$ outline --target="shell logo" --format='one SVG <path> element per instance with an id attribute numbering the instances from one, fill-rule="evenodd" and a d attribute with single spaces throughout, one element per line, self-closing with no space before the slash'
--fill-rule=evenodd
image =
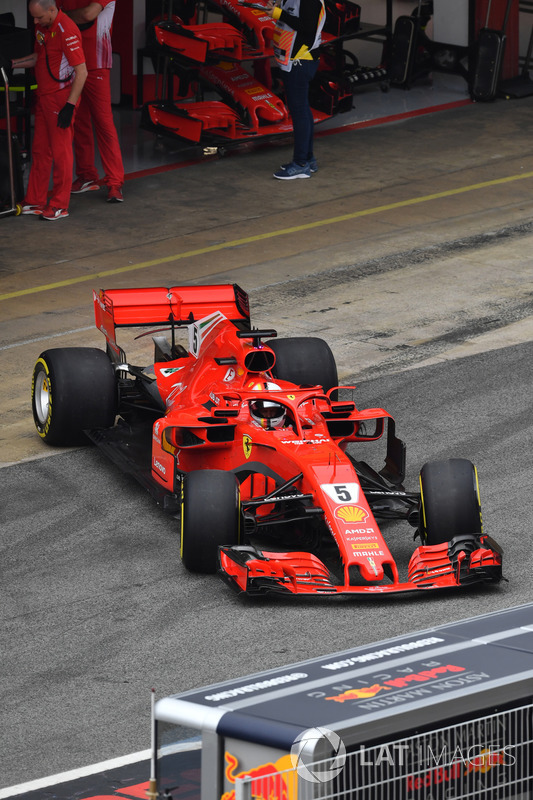
<path id="1" fill-rule="evenodd" d="M 337 517 L 348 523 L 355 522 L 365 522 L 370 514 L 364 509 L 355 505 L 346 505 L 337 508 L 335 513 Z"/>

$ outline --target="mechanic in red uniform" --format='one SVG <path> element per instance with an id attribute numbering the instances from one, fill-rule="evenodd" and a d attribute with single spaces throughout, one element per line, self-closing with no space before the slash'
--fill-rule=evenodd
<path id="1" fill-rule="evenodd" d="M 22 214 L 35 214 L 46 220 L 54 220 L 68 216 L 73 167 L 73 121 L 77 104 L 87 76 L 84 53 L 78 28 L 56 5 L 55 0 L 30 0 L 29 11 L 34 20 L 36 37 L 35 51 L 31 55 L 12 60 L 13 68 L 34 68 L 37 82 L 35 117 L 31 169 Z M 53 186 L 51 195 L 47 203 L 51 172 L 53 176 Z"/>
<path id="2" fill-rule="evenodd" d="M 60 0 L 61 9 L 80 27 L 88 74 L 77 113 L 74 134 L 74 149 L 76 160 L 76 179 L 72 187 L 72 193 L 82 193 L 99 189 L 98 174 L 95 163 L 93 124 L 104 173 L 104 182 L 108 189 L 107 202 L 123 202 L 122 187 L 124 180 L 124 171 L 119 141 L 112 114 L 110 78 L 112 58 L 111 32 L 116 0 L 102 0 L 87 3 L 87 0 Z"/>

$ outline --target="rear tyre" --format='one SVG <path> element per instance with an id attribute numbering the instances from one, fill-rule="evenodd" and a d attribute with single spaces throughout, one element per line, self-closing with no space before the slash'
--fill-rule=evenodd
<path id="1" fill-rule="evenodd" d="M 471 534 L 480 534 L 482 530 L 482 523 L 477 472 L 473 464 L 467 459 L 450 459 L 441 461 L 430 462 L 424 465 L 420 473 L 421 502 L 420 515 L 420 533 L 424 544 L 433 545 L 445 543 L 460 535 Z"/>
<path id="2" fill-rule="evenodd" d="M 192 572 L 210 574 L 217 572 L 219 545 L 235 545 L 239 543 L 240 513 L 240 496 L 238 480 L 234 474 L 220 470 L 202 470 L 189 473 L 185 476 L 182 488 L 181 519 L 181 556 L 184 566 Z"/>
<path id="3" fill-rule="evenodd" d="M 300 385 L 305 384 L 322 386 L 325 392 L 338 385 L 337 369 L 334 356 L 328 344 L 320 338 L 294 337 L 293 338 L 275 339 L 268 342 L 268 346 L 273 350 L 276 356 L 276 362 L 272 371 L 273 377 Z"/>
<path id="4" fill-rule="evenodd" d="M 50 445 L 68 446 L 87 443 L 87 438 L 82 431 L 94 428 L 104 428 L 113 426 L 117 409 L 117 384 L 113 367 L 107 353 L 95 348 L 57 348 L 42 352 L 35 365 L 32 380 L 32 407 L 35 426 L 42 439 Z"/>

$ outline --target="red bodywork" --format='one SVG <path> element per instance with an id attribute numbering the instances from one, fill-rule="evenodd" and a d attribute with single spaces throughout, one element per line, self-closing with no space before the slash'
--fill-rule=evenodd
<path id="1" fill-rule="evenodd" d="M 146 104 L 144 114 L 150 125 L 196 144 L 207 137 L 229 141 L 241 141 L 260 136 L 266 137 L 286 135 L 292 133 L 292 123 L 286 106 L 282 100 L 235 61 L 222 60 L 214 65 L 205 64 L 199 70 L 200 79 L 229 100 L 231 104 L 218 100 L 185 101 L 181 102 L 157 101 Z M 318 123 L 328 118 L 330 114 L 313 108 L 313 120 Z"/>
<path id="2" fill-rule="evenodd" d="M 395 443 L 393 418 L 382 408 L 357 409 L 354 403 L 336 400 L 334 389 L 325 394 L 322 387 L 302 387 L 273 377 L 275 355 L 263 338 L 275 336 L 275 331 L 251 331 L 247 296 L 238 286 L 214 286 L 108 290 L 94 293 L 96 325 L 105 334 L 109 350 L 118 362 L 124 357 L 114 337 L 118 326 L 188 326 L 189 354 L 153 365 L 165 411 L 152 424 L 151 477 L 165 491 L 179 494 L 182 475 L 196 470 L 217 469 L 234 472 L 239 478 L 242 508 L 249 507 L 259 520 L 276 510 L 279 488 L 287 485 L 330 534 L 342 563 L 342 577 L 335 578 L 320 558 L 309 552 L 230 547 L 220 548 L 220 569 L 234 587 L 249 593 L 276 591 L 291 594 L 368 594 L 454 587 L 475 580 L 476 572 L 501 565 L 501 555 L 483 535 L 475 548 L 451 554 L 447 545 L 417 547 L 410 560 L 407 581 L 400 581 L 397 566 L 382 535 L 346 449 L 349 443 L 379 440 L 386 430 Z M 273 399 L 285 407 L 290 424 L 280 429 L 265 430 L 250 415 L 250 400 L 260 398 Z M 265 383 L 277 385 L 278 389 L 264 389 Z"/>
<path id="3" fill-rule="evenodd" d="M 229 57 L 240 61 L 245 58 L 253 58 L 257 55 L 249 46 L 243 34 L 231 25 L 226 23 L 214 23 L 195 25 L 186 25 L 176 22 L 163 22 L 155 26 L 156 39 L 159 45 L 194 62 L 205 63 L 214 56 L 218 58 Z"/>

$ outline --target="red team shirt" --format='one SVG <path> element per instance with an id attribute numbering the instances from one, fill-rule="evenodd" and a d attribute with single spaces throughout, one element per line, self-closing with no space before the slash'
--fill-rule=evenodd
<path id="1" fill-rule="evenodd" d="M 83 46 L 87 70 L 102 69 L 112 69 L 112 55 L 111 32 L 116 0 L 96 0 L 104 8 L 90 27 L 82 31 Z M 61 8 L 67 12 L 88 6 L 89 0 L 61 0 Z"/>
<path id="2" fill-rule="evenodd" d="M 85 62 L 85 57 L 78 27 L 60 10 L 50 29 L 36 24 L 36 40 L 35 51 L 37 55 L 37 61 L 35 67 L 35 71 L 39 95 L 51 94 L 69 86 L 73 76 L 73 68 Z M 54 80 L 54 77 L 61 80 Z"/>

